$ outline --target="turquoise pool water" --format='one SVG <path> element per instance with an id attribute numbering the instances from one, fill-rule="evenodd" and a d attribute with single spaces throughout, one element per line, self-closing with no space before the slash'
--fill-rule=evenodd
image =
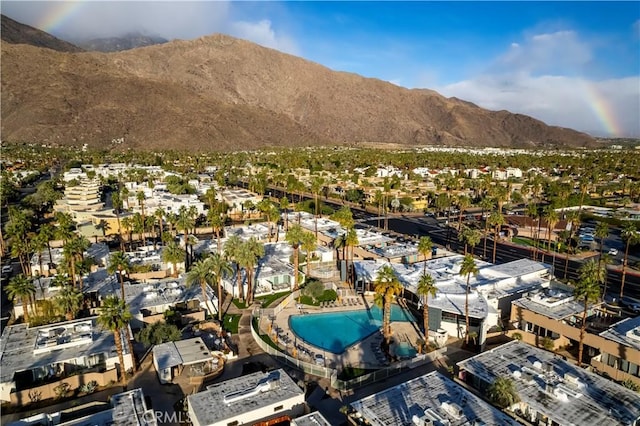
<path id="1" fill-rule="evenodd" d="M 346 348 L 378 331 L 382 325 L 382 309 L 374 305 L 370 310 L 363 309 L 359 310 L 317 314 L 296 315 L 289 318 L 289 326 L 296 336 L 306 342 L 330 352 L 337 354 L 344 352 Z M 391 321 L 414 321 L 412 315 L 396 305 L 392 305 L 391 316 Z"/>
<path id="2" fill-rule="evenodd" d="M 395 354 L 400 358 L 411 358 L 415 356 L 417 352 L 417 350 L 410 344 L 406 342 L 400 342 L 396 348 L 395 349 Z"/>

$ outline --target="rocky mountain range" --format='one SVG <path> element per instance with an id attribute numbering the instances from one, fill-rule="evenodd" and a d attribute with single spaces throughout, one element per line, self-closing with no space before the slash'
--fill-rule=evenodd
<path id="1" fill-rule="evenodd" d="M 20 34 L 6 34 L 3 17 L 2 40 L 2 141 L 68 144 L 106 147 L 113 143 L 136 149 L 174 149 L 196 151 L 252 149 L 271 146 L 305 146 L 323 144 L 352 144 L 362 142 L 383 142 L 410 145 L 450 145 L 520 147 L 560 146 L 592 146 L 595 142 L 591 136 L 573 130 L 550 126 L 530 117 L 505 111 L 490 111 L 456 98 L 446 98 L 431 90 L 405 89 L 384 81 L 331 70 L 318 64 L 246 41 L 218 34 L 187 41 L 175 41 L 113 53 L 85 52 L 47 46 L 23 34 L 31 27 L 12 27 L 6 30 Z"/>

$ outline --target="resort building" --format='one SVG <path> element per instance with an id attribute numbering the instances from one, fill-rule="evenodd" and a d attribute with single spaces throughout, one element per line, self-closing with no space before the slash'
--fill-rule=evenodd
<path id="1" fill-rule="evenodd" d="M 513 301 L 510 322 L 515 326 L 525 342 L 554 350 L 562 348 L 575 349 L 578 345 L 584 307 L 583 303 L 574 299 L 572 287 L 554 282 L 551 287 L 530 292 L 523 298 Z M 595 369 L 621 381 L 629 379 L 640 384 L 640 317 L 622 320 L 616 312 L 608 311 L 605 305 L 599 302 L 588 306 L 586 334 L 583 341 L 584 345 L 583 361 L 592 365 Z"/>
<path id="2" fill-rule="evenodd" d="M 454 255 L 435 259 L 409 264 L 403 264 L 375 261 L 354 261 L 356 281 L 355 288 L 365 292 L 373 290 L 378 271 L 386 264 L 390 265 L 406 290 L 405 297 L 419 309 L 422 303 L 417 296 L 417 287 L 424 270 L 435 279 L 438 291 L 435 297 L 429 297 L 429 330 L 444 330 L 450 335 L 460 338 L 464 337 L 465 323 L 466 276 L 460 275 L 460 268 L 464 256 Z M 470 292 L 469 298 L 470 331 L 477 333 L 478 343 L 482 345 L 490 328 L 500 325 L 501 319 L 509 317 L 511 302 L 526 293 L 549 284 L 549 270 L 547 265 L 526 259 L 519 260 L 498 265 L 476 260 L 479 271 L 477 275 L 469 277 Z"/>
<path id="3" fill-rule="evenodd" d="M 104 410 L 85 416 L 69 419 L 76 412 L 80 413 L 85 412 L 82 406 L 76 407 L 73 412 L 66 411 L 49 414 L 43 413 L 9 423 L 8 426 L 104 426 L 156 426 L 158 421 L 151 407 L 147 407 L 144 394 L 140 387 L 132 390 L 113 395 L 109 399 L 109 403 Z M 98 404 L 94 402 L 85 406 L 94 413 Z"/>
<path id="4" fill-rule="evenodd" d="M 264 245 L 265 255 L 259 260 L 259 264 L 254 271 L 254 275 L 253 280 L 254 296 L 260 296 L 280 292 L 292 290 L 295 282 L 294 270 L 290 260 L 293 253 L 292 247 L 286 243 L 268 243 Z M 233 276 L 224 278 L 223 283 L 224 290 L 236 297 L 240 296 L 237 277 L 238 271 L 234 271 Z M 240 270 L 240 277 L 239 281 L 243 287 L 243 294 L 247 294 L 247 278 L 244 270 Z M 304 282 L 304 275 L 301 271 L 301 276 L 300 283 Z"/>
<path id="5" fill-rule="evenodd" d="M 218 193 L 220 199 L 228 205 L 230 209 L 229 211 L 229 215 L 242 217 L 245 212 L 245 206 L 250 203 L 254 206 L 261 201 L 263 197 L 244 189 L 226 189 Z"/>
<path id="6" fill-rule="evenodd" d="M 384 426 L 389 425 L 449 425 L 453 426 L 472 425 L 503 425 L 516 426 L 518 422 L 453 381 L 438 372 L 432 372 L 356 401 L 349 404 L 354 411 L 349 414 L 349 424 L 356 425 Z"/>
<path id="7" fill-rule="evenodd" d="M 291 419 L 290 426 L 332 426 L 326 418 L 319 412 L 315 410 L 315 412 L 310 413 L 294 419 Z"/>
<path id="8" fill-rule="evenodd" d="M 187 396 L 189 418 L 194 426 L 223 426 L 249 424 L 267 421 L 288 420 L 304 413 L 306 407 L 304 392 L 288 374 L 282 368 L 266 373 L 259 372 L 247 375 L 209 386 L 204 391 Z"/>
<path id="9" fill-rule="evenodd" d="M 184 369 L 188 367 L 188 372 L 190 377 L 197 376 L 201 377 L 213 371 L 217 368 L 218 358 L 214 357 L 209 349 L 200 337 L 188 339 L 164 343 L 154 346 L 152 350 L 153 356 L 153 363 L 157 373 L 160 383 L 164 384 L 171 383 L 175 377 L 183 373 Z"/>
<path id="10" fill-rule="evenodd" d="M 640 420 L 640 399 L 637 392 L 633 391 L 568 362 L 553 353 L 540 349 L 519 341 L 515 340 L 457 363 L 458 378 L 482 393 L 486 393 L 489 386 L 499 377 L 512 380 L 520 401 L 506 409 L 529 423 L 548 425 L 637 425 Z"/>
<path id="11" fill-rule="evenodd" d="M 104 204 L 101 200 L 100 182 L 94 179 L 92 180 L 84 180 L 77 185 L 73 186 L 67 186 L 64 191 L 64 197 L 56 201 L 54 207 L 54 211 L 59 211 L 71 214 L 71 216 L 76 220 L 79 213 L 88 212 L 94 212 L 104 209 Z"/>
<path id="12" fill-rule="evenodd" d="M 69 384 L 71 390 L 75 390 L 82 384 L 96 381 L 98 385 L 103 386 L 118 379 L 116 366 L 119 362 L 113 333 L 97 326 L 96 317 L 78 320 L 37 327 L 28 327 L 27 323 L 6 327 L 0 339 L 0 395 L 3 402 L 20 405 L 26 404 L 37 394 L 40 400 L 55 397 L 55 387 L 64 382 Z M 128 345 L 123 343 L 125 371 L 133 366 L 132 357 L 128 350 Z M 126 343 L 126 333 L 122 333 L 122 341 Z"/>
<path id="13" fill-rule="evenodd" d="M 599 372 L 608 374 L 612 379 L 620 381 L 631 380 L 640 386 L 640 316 L 625 319 L 613 325 L 607 330 L 600 333 L 599 337 L 605 339 L 598 348 L 601 353 L 591 358 L 591 365 Z"/>

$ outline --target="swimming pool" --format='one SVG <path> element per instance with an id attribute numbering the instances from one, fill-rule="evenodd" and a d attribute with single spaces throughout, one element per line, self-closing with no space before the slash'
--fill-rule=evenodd
<path id="1" fill-rule="evenodd" d="M 346 348 L 378 331 L 382 325 L 382 309 L 375 305 L 368 310 L 364 309 L 358 310 L 316 314 L 297 315 L 289 317 L 289 326 L 297 337 L 327 351 L 337 354 L 344 352 Z M 391 316 L 391 321 L 414 321 L 412 315 L 396 305 L 392 305 Z"/>
<path id="2" fill-rule="evenodd" d="M 395 351 L 395 355 L 400 358 L 410 358 L 414 357 L 417 353 L 417 351 L 410 343 L 406 342 L 401 342 L 396 346 Z"/>

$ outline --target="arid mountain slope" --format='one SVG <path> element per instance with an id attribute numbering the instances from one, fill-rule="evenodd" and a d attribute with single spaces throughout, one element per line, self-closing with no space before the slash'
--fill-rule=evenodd
<path id="1" fill-rule="evenodd" d="M 4 15 L 1 15 L 1 28 L 0 35 L 3 42 L 15 44 L 26 44 L 34 46 L 41 47 L 63 52 L 79 52 L 84 50 L 74 45 L 59 39 L 47 33 L 35 28 L 20 23 Z"/>
<path id="2" fill-rule="evenodd" d="M 590 136 L 571 130 L 548 126 L 527 116 L 485 110 L 465 101 L 448 99 L 430 90 L 407 90 L 382 81 L 330 70 L 320 65 L 224 35 L 215 35 L 188 41 L 177 41 L 115 53 L 60 53 L 28 46 L 2 43 L 2 134 L 4 140 L 87 144 L 101 146 L 113 139 L 125 137 L 125 146 L 150 149 L 169 148 L 199 150 L 249 149 L 264 146 L 297 146 L 326 143 L 375 142 L 497 146 L 590 145 L 595 142 Z"/>

